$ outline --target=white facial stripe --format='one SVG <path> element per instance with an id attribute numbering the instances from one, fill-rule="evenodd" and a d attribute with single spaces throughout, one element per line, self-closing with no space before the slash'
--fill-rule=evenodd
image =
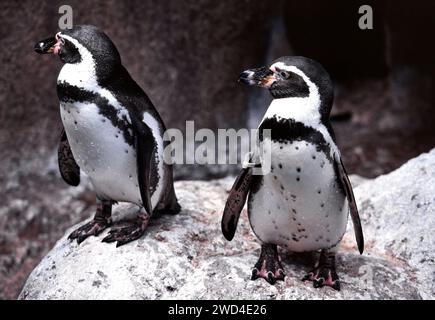
<path id="1" fill-rule="evenodd" d="M 294 73 L 302 77 L 309 88 L 309 97 L 294 97 L 278 99 L 274 99 L 267 112 L 265 117 L 277 116 L 286 119 L 292 119 L 306 124 L 315 128 L 320 122 L 320 95 L 317 87 L 303 71 L 294 66 L 288 66 L 281 62 L 277 62 L 270 67 L 271 71 L 279 69 Z"/>
<path id="2" fill-rule="evenodd" d="M 63 38 L 69 41 L 78 49 L 82 59 L 81 63 L 71 64 L 65 64 L 59 74 L 58 78 L 58 82 L 65 82 L 69 84 L 98 94 L 107 99 L 111 105 L 117 109 L 118 113 L 118 117 L 122 119 L 124 115 L 129 123 L 131 123 L 128 111 L 124 108 L 121 105 L 109 90 L 103 88 L 98 84 L 95 70 L 96 64 L 94 59 L 90 51 L 82 45 L 75 39 L 67 35 L 63 35 L 62 33 L 57 33 Z"/>
<path id="3" fill-rule="evenodd" d="M 294 66 L 289 66 L 285 64 L 282 62 L 278 62 L 274 64 L 269 68 L 274 72 L 278 71 L 277 70 L 277 69 L 286 71 L 294 73 L 300 76 L 301 76 L 308 86 L 309 87 L 310 95 L 310 97 L 312 93 L 318 95 L 318 89 L 317 87 L 302 70 Z M 319 100 L 320 102 L 320 98 L 319 96 Z"/>
<path id="4" fill-rule="evenodd" d="M 321 102 L 318 88 L 303 71 L 294 66 L 290 66 L 286 65 L 282 62 L 278 62 L 269 67 L 274 73 L 278 69 L 292 72 L 302 77 L 308 86 L 309 88 L 309 97 L 292 97 L 288 98 L 274 99 L 270 105 L 263 119 L 275 117 L 283 119 L 292 119 L 305 125 L 313 128 L 321 132 L 325 139 L 331 146 L 331 152 L 335 154 L 340 155 L 339 151 L 328 131 L 325 126 L 321 123 L 320 106 Z"/>
<path id="5" fill-rule="evenodd" d="M 58 83 L 63 81 L 68 83 L 71 85 L 86 89 L 94 92 L 98 92 L 100 88 L 97 82 L 95 69 L 96 65 L 91 53 L 82 45 L 75 39 L 67 35 L 60 34 L 61 37 L 71 42 L 78 50 L 82 60 L 79 63 L 71 64 L 66 63 L 60 72 L 58 78 Z"/>

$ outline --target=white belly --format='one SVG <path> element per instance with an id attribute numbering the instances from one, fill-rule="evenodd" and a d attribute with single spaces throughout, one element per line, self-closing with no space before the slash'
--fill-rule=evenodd
<path id="1" fill-rule="evenodd" d="M 124 141 L 123 133 L 117 128 L 106 118 L 99 114 L 97 106 L 93 103 L 89 104 L 73 102 L 75 103 L 61 103 L 61 115 L 64 127 L 75 159 L 80 168 L 89 176 L 91 181 L 95 188 L 97 195 L 105 199 L 130 202 L 142 205 L 142 201 L 138 184 L 136 158 L 136 151 Z M 158 192 L 154 192 L 151 199 L 153 208 L 156 206 L 160 198 L 161 188 L 158 188 Z"/>
<path id="2" fill-rule="evenodd" d="M 327 158 L 323 152 L 318 152 L 313 144 L 303 141 L 297 141 L 286 144 L 272 142 L 271 146 L 272 162 L 272 172 L 267 175 L 263 176 L 263 184 L 256 193 L 250 195 L 248 208 L 250 221 L 254 232 L 262 242 L 277 244 L 297 252 L 314 250 L 331 247 L 340 241 L 346 229 L 348 210 L 348 205 L 343 192 L 337 184 L 333 165 Z"/>

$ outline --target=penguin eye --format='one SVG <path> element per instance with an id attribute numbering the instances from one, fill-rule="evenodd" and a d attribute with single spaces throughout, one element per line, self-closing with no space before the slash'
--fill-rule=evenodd
<path id="1" fill-rule="evenodd" d="M 286 71 L 283 71 L 283 70 L 279 72 L 280 76 L 285 79 L 288 79 L 290 75 L 290 73 Z"/>

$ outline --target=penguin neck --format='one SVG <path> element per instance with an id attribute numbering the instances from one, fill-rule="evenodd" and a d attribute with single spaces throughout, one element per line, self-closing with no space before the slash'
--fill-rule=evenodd
<path id="1" fill-rule="evenodd" d="M 324 138 L 329 144 L 333 153 L 339 155 L 341 155 L 334 141 L 333 135 L 330 130 L 329 119 L 326 124 L 320 112 L 321 102 L 319 95 L 313 96 L 302 98 L 288 98 L 274 99 L 270 105 L 260 125 L 260 128 L 265 121 L 266 120 L 271 120 L 274 122 L 280 122 L 283 120 L 289 120 L 292 122 L 300 123 L 307 127 L 310 127 L 321 133 Z"/>
<path id="2" fill-rule="evenodd" d="M 319 126 L 321 122 L 320 106 L 321 104 L 320 98 L 318 92 L 310 92 L 309 97 L 293 97 L 274 99 L 266 112 L 263 120 L 272 118 L 289 120 L 290 118 L 296 122 L 300 122 L 308 126 L 315 128 Z"/>
<path id="3" fill-rule="evenodd" d="M 59 74 L 58 79 L 58 83 L 64 82 L 77 87 L 86 89 L 92 91 L 97 92 L 100 87 L 97 80 L 96 62 L 91 52 L 75 39 L 67 35 L 63 35 L 63 37 L 73 43 L 77 49 L 79 53 L 81 58 L 79 62 L 75 63 L 66 63 L 62 68 Z"/>
<path id="4" fill-rule="evenodd" d="M 93 60 L 87 59 L 82 59 L 82 61 L 78 63 L 72 64 L 66 63 L 62 68 L 60 72 L 57 80 L 58 84 L 61 83 L 66 83 L 70 85 L 96 92 L 97 92 L 99 87 L 96 75 L 95 68 L 95 64 Z"/>

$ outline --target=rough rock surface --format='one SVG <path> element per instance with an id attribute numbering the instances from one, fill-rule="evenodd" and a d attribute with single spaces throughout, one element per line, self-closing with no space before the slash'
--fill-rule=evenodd
<path id="1" fill-rule="evenodd" d="M 182 213 L 177 216 L 161 216 L 153 222 L 146 236 L 135 242 L 119 248 L 101 242 L 103 235 L 89 239 L 79 246 L 63 237 L 32 273 L 20 295 L 21 299 L 198 299 L 380 299 L 433 299 L 435 295 L 435 242 L 433 232 L 435 228 L 435 150 L 410 161 L 395 172 L 373 180 L 363 181 L 355 190 L 365 231 L 366 251 L 362 256 L 358 254 L 350 225 L 338 257 L 338 269 L 342 282 L 342 291 L 337 292 L 329 288 L 316 289 L 300 280 L 305 271 L 311 268 L 314 254 L 292 254 L 281 250 L 287 276 L 285 282 L 272 286 L 261 280 L 249 281 L 250 272 L 259 254 L 259 244 L 251 232 L 245 212 L 243 213 L 236 236 L 232 242 L 225 241 L 220 231 L 221 212 L 232 178 L 210 182 L 178 182 L 176 188 L 183 207 Z M 117 219 L 126 219 L 135 209 L 124 205 L 115 210 Z"/>

